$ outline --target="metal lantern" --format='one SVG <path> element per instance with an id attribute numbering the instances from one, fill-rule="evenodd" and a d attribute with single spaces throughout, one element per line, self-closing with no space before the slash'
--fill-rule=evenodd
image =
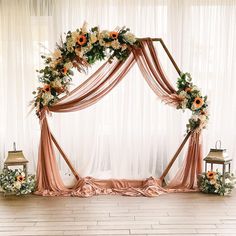
<path id="1" fill-rule="evenodd" d="M 22 150 L 16 150 L 16 145 L 14 141 L 13 146 L 13 151 L 8 151 L 8 156 L 5 162 L 4 163 L 4 167 L 7 168 L 10 166 L 18 166 L 22 165 L 23 167 L 23 171 L 25 172 L 26 178 L 28 173 L 27 166 L 28 161 L 24 156 Z"/>
<path id="2" fill-rule="evenodd" d="M 212 147 L 210 150 L 210 151 L 204 160 L 207 159 L 215 159 L 224 160 L 228 158 L 229 157 L 226 151 L 226 149 L 221 149 L 221 141 L 220 140 L 216 141 L 216 142 L 214 150 Z M 217 148 L 217 144 L 219 143 L 219 148 Z"/>
<path id="3" fill-rule="evenodd" d="M 210 151 L 206 157 L 204 158 L 205 164 L 205 172 L 207 172 L 207 164 L 210 164 L 211 168 L 211 171 L 213 171 L 213 164 L 222 165 L 222 169 L 223 181 L 224 184 L 225 180 L 226 167 L 228 164 L 228 172 L 230 172 L 230 170 L 232 158 L 229 157 L 226 151 L 226 149 L 222 149 L 221 146 L 221 142 L 219 139 L 217 142 L 216 140 L 215 148 L 210 149 Z M 217 145 L 217 144 L 219 143 L 219 149 Z"/>

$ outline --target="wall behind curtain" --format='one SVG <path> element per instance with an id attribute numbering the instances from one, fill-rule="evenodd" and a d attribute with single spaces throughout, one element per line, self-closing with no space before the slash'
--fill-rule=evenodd
<path id="1" fill-rule="evenodd" d="M 0 160 L 2 165 L 8 150 L 12 150 L 12 142 L 16 141 L 19 148 L 24 150 L 25 155 L 30 161 L 30 171 L 34 171 L 36 167 L 39 132 L 38 120 L 33 113 L 27 116 L 29 109 L 28 104 L 32 97 L 31 93 L 38 85 L 35 70 L 43 65 L 39 55 L 53 51 L 55 43 L 63 33 L 81 27 L 85 19 L 91 26 L 98 25 L 103 29 L 113 29 L 117 26 L 127 25 L 137 37 L 162 37 L 182 70 L 191 72 L 194 82 L 209 96 L 210 104 L 210 121 L 208 129 L 204 131 L 204 155 L 212 147 L 217 139 L 221 139 L 224 146 L 233 158 L 236 154 L 236 131 L 234 123 L 236 119 L 236 83 L 234 78 L 236 67 L 236 47 L 235 43 L 236 33 L 236 0 L 198 0 L 193 1 L 141 0 L 98 0 L 62 1 L 58 0 L 38 1 L 34 0 L 16 1 L 0 0 L 0 105 L 1 109 L 0 122 Z M 146 84 L 137 68 L 133 68 L 123 82 L 113 91 L 96 105 L 80 112 L 67 114 L 53 114 L 51 125 L 53 131 L 66 152 L 82 176 L 90 175 L 101 178 L 113 177 L 126 178 L 143 178 L 151 175 L 158 176 L 162 171 L 182 140 L 185 130 L 185 124 L 190 113 L 183 113 L 165 105 L 158 100 Z M 158 51 L 163 65 L 171 82 L 175 84 L 177 75 L 163 51 L 158 46 Z M 76 73 L 72 88 L 89 76 Z M 69 173 L 68 168 L 58 155 L 58 161 L 62 173 Z M 172 170 L 172 175 L 181 162 L 181 157 Z M 95 70 L 99 63 L 91 69 L 89 73 Z"/>

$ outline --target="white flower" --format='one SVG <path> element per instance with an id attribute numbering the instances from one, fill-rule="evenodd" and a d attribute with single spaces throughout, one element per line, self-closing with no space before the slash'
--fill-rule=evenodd
<path id="1" fill-rule="evenodd" d="M 106 44 L 106 42 L 101 38 L 99 39 L 99 43 L 101 46 L 105 46 Z"/>
<path id="2" fill-rule="evenodd" d="M 67 49 L 69 52 L 73 52 L 74 50 L 73 46 L 69 45 L 67 45 Z"/>
<path id="3" fill-rule="evenodd" d="M 225 180 L 225 184 L 230 184 L 231 183 L 230 179 L 226 178 Z"/>
<path id="4" fill-rule="evenodd" d="M 215 185 L 216 184 L 216 180 L 215 179 L 211 179 L 210 182 L 210 184 Z"/>
<path id="5" fill-rule="evenodd" d="M 20 176 L 21 175 L 23 177 L 25 177 L 25 172 L 21 172 Z"/>
<path id="6" fill-rule="evenodd" d="M 60 61 L 61 60 L 52 60 L 49 65 L 51 66 L 49 67 L 55 68 Z"/>
<path id="7" fill-rule="evenodd" d="M 50 92 L 46 92 L 42 94 L 42 95 L 43 102 L 42 103 L 44 106 L 48 104 L 54 97 Z"/>
<path id="8" fill-rule="evenodd" d="M 52 81 L 50 85 L 52 86 L 50 87 L 57 88 L 61 88 L 62 87 L 61 80 L 59 79 L 54 79 L 56 80 Z"/>
<path id="9" fill-rule="evenodd" d="M 181 107 L 182 109 L 186 109 L 187 103 L 188 103 L 188 99 L 185 98 L 181 103 Z"/>
<path id="10" fill-rule="evenodd" d="M 205 122 L 207 118 L 205 115 L 199 115 L 199 119 L 203 122 Z"/>
<path id="11" fill-rule="evenodd" d="M 123 36 L 125 40 L 131 44 L 135 43 L 136 41 L 135 35 L 129 32 L 125 34 L 123 35 L 125 36 Z"/>
<path id="12" fill-rule="evenodd" d="M 74 50 L 74 48 L 73 48 L 75 45 L 76 41 L 75 41 L 71 38 L 70 37 L 67 41 L 67 49 L 69 52 L 73 52 Z"/>
<path id="13" fill-rule="evenodd" d="M 70 69 L 74 67 L 73 66 L 72 62 L 67 62 L 69 63 L 65 63 L 64 66 L 68 71 Z"/>
<path id="14" fill-rule="evenodd" d="M 62 57 L 61 52 L 59 49 L 56 49 L 53 53 L 52 55 L 54 59 L 57 59 Z"/>
<path id="15" fill-rule="evenodd" d="M 19 190 L 21 187 L 21 182 L 17 181 L 14 183 L 14 187 Z"/>
<path id="16" fill-rule="evenodd" d="M 108 38 L 109 38 L 110 34 L 110 32 L 106 30 L 103 30 L 99 35 L 99 39 Z"/>
<path id="17" fill-rule="evenodd" d="M 54 69 L 53 74 L 54 76 L 58 76 L 59 74 L 59 72 L 55 70 Z"/>
<path id="18" fill-rule="evenodd" d="M 184 90 L 180 92 L 179 95 L 184 98 L 188 97 L 187 96 L 187 94 Z"/>
<path id="19" fill-rule="evenodd" d="M 71 33 L 71 37 L 74 44 L 77 42 L 77 39 L 80 35 L 80 33 L 76 31 L 75 31 Z"/>
<path id="20" fill-rule="evenodd" d="M 220 185 L 216 183 L 214 187 L 215 187 L 217 191 L 218 191 L 218 190 L 220 187 Z"/>
<path id="21" fill-rule="evenodd" d="M 192 88 L 192 91 L 199 91 L 198 87 L 194 85 Z"/>
<path id="22" fill-rule="evenodd" d="M 121 46 L 118 40 L 115 40 L 111 42 L 111 46 L 115 49 L 117 49 L 121 48 Z"/>
<path id="23" fill-rule="evenodd" d="M 96 34 L 91 34 L 90 37 L 90 41 L 92 45 L 94 43 L 97 42 L 98 38 L 97 38 Z"/>

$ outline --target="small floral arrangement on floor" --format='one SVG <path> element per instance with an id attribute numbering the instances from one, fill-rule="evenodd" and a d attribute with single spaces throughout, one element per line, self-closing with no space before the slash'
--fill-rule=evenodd
<path id="1" fill-rule="evenodd" d="M 26 180 L 25 172 L 19 169 L 11 170 L 13 169 L 4 168 L 0 174 L 0 190 L 1 190 L 5 193 L 13 193 L 17 195 L 28 194 L 34 191 L 35 187 L 35 183 L 36 183 L 34 175 L 28 175 L 27 179 Z"/>
<path id="2" fill-rule="evenodd" d="M 232 173 L 226 173 L 225 176 L 225 183 L 223 183 L 223 176 L 220 172 L 216 171 L 217 172 L 211 171 L 207 171 L 209 172 L 205 172 L 200 175 L 198 181 L 198 185 L 200 190 L 205 193 L 212 193 L 222 195 L 226 195 L 230 194 L 236 183 L 234 174 Z"/>
<path id="3" fill-rule="evenodd" d="M 187 132 L 194 130 L 196 132 L 198 132 L 205 128 L 209 119 L 207 96 L 202 95 L 200 90 L 197 86 L 193 85 L 191 75 L 188 73 L 182 73 L 180 77 L 177 81 L 177 89 L 178 87 L 177 93 L 182 102 L 177 106 L 177 109 L 181 109 L 183 110 L 188 109 L 192 111 L 192 115 L 187 125 Z"/>
<path id="4" fill-rule="evenodd" d="M 40 56 L 44 59 L 45 68 L 36 71 L 39 73 L 39 80 L 42 84 L 32 93 L 36 96 L 33 102 L 38 117 L 41 109 L 45 106 L 49 106 L 56 102 L 59 98 L 59 95 L 68 93 L 73 74 L 73 68 L 77 69 L 79 72 L 83 71 L 96 62 L 107 58 L 111 61 L 114 57 L 120 60 L 124 60 L 127 58 L 131 51 L 132 46 L 137 45 L 138 42 L 134 34 L 130 33 L 128 28 L 125 27 L 116 29 L 112 31 L 104 30 L 101 31 L 98 26 L 88 29 L 86 22 L 81 28 L 74 31 L 67 31 L 64 42 L 61 38 L 61 43 L 56 45 L 56 49 L 49 55 L 44 55 Z"/>

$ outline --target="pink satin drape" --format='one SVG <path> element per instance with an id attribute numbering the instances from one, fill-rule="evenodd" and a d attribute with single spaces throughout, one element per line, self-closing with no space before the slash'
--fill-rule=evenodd
<path id="1" fill-rule="evenodd" d="M 133 196 L 156 196 L 168 192 L 170 188 L 185 191 L 191 190 L 196 188 L 196 182 L 197 176 L 201 171 L 201 150 L 199 142 L 199 134 L 192 133 L 188 151 L 183 167 L 179 171 L 176 176 L 167 187 L 167 189 L 162 188 L 160 180 L 151 177 L 145 180 L 117 180 L 113 179 L 105 180 L 98 180 L 90 177 L 80 178 L 77 182 L 74 187 L 69 189 L 65 187 L 60 176 L 53 147 L 55 140 L 50 131 L 47 120 L 47 112 L 70 112 L 83 109 L 97 102 L 109 92 L 123 79 L 136 61 L 143 75 L 150 87 L 155 93 L 159 97 L 168 103 L 178 104 L 179 100 L 175 90 L 168 81 L 160 65 L 153 43 L 150 38 L 139 43 L 141 48 L 134 48 L 132 52 L 125 61 L 119 61 L 115 60 L 111 63 L 106 62 L 91 76 L 87 80 L 66 96 L 59 100 L 59 102 L 47 108 L 43 109 L 40 115 L 41 133 L 39 149 L 39 154 L 37 172 L 37 189 L 36 194 L 45 195 L 80 196 L 85 197 L 100 194 L 119 194 Z"/>

